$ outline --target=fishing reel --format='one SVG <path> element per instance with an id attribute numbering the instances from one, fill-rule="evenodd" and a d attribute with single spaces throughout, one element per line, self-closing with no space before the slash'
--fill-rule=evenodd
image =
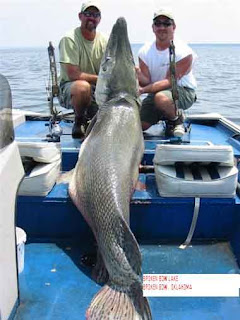
<path id="1" fill-rule="evenodd" d="M 49 134 L 47 134 L 47 141 L 50 142 L 60 142 L 60 138 L 63 132 L 63 131 L 59 123 L 61 122 L 55 120 L 52 118 L 50 118 L 49 123 L 45 124 L 45 125 L 49 127 Z"/>

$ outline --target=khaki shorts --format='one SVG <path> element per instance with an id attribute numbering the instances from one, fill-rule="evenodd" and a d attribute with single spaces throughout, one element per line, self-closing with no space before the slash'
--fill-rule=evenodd
<path id="1" fill-rule="evenodd" d="M 155 94 L 148 94 L 146 98 L 143 100 L 142 105 L 140 111 L 140 115 L 141 121 L 146 122 L 151 124 L 155 124 L 160 120 L 164 120 L 164 117 L 162 113 L 155 107 L 154 102 L 154 98 Z M 178 105 L 179 109 L 181 109 L 185 110 L 191 107 L 194 102 L 195 102 L 197 98 L 196 95 L 195 90 L 189 88 L 183 87 L 178 87 L 179 98 Z M 160 92 L 163 93 L 169 98 L 173 101 L 172 93 L 170 89 L 166 90 Z"/>
<path id="2" fill-rule="evenodd" d="M 61 106 L 67 109 L 73 109 L 73 107 L 71 104 L 71 86 L 72 82 L 65 82 L 64 84 L 60 84 L 60 102 Z M 98 106 L 96 102 L 94 92 L 95 94 L 95 85 L 91 85 L 91 104 L 88 109 L 87 107 L 86 114 L 86 116 L 91 119 L 95 115 L 98 110 Z"/>

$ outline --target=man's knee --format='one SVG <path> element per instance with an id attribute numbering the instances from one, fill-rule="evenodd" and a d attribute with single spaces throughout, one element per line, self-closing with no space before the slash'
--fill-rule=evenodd
<path id="1" fill-rule="evenodd" d="M 141 122 L 142 126 L 142 129 L 143 131 L 148 129 L 149 127 L 150 129 L 151 124 L 147 122 L 143 121 Z"/>
<path id="2" fill-rule="evenodd" d="M 173 102 L 171 98 L 164 93 L 162 92 L 157 92 L 154 97 L 154 102 L 157 107 L 165 107 L 172 104 Z"/>
<path id="3" fill-rule="evenodd" d="M 73 82 L 71 86 L 71 96 L 89 96 L 90 98 L 91 92 L 91 85 L 87 81 L 81 80 L 77 80 Z"/>

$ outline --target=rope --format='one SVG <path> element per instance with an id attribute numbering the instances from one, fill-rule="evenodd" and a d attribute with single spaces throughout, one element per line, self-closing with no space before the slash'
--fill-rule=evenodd
<path id="1" fill-rule="evenodd" d="M 185 241 L 179 248 L 181 249 L 185 249 L 190 243 L 192 239 L 196 226 L 196 225 L 198 218 L 200 206 L 200 198 L 196 197 L 195 200 L 194 210 L 193 217 L 190 229 L 187 237 Z"/>

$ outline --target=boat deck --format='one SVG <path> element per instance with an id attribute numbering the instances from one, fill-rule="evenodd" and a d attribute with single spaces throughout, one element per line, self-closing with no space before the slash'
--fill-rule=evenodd
<path id="1" fill-rule="evenodd" d="M 165 239 L 179 239 L 183 241 L 187 234 L 191 223 L 194 204 L 194 198 L 167 198 L 158 195 L 154 173 L 140 174 L 139 180 L 146 186 L 143 190 L 135 190 L 131 202 L 131 228 L 139 241 Z M 29 238 L 43 238 L 48 241 L 52 238 L 64 238 L 90 234 L 89 229 L 68 195 L 68 184 L 57 184 L 46 197 L 20 196 L 18 200 L 18 209 L 17 224 L 27 232 Z M 199 221 L 194 236 L 196 238 L 210 239 L 214 238 L 221 239 L 229 239 L 236 225 L 237 216 L 235 212 L 239 202 L 238 195 L 234 198 L 202 198 L 201 203 Z M 240 144 L 238 140 L 232 137 L 234 132 L 214 120 L 207 124 L 192 121 L 190 133 L 185 135 L 184 143 L 202 143 L 209 141 L 214 144 L 231 144 L 234 149 L 234 154 L 237 159 L 240 155 Z M 72 123 L 62 122 L 63 134 L 61 138 L 62 162 L 62 170 L 67 171 L 73 169 L 76 163 L 81 142 L 77 139 L 72 139 L 71 134 Z M 41 141 L 45 139 L 48 132 L 47 121 L 27 121 L 16 128 L 15 132 L 17 141 Z M 145 150 L 142 163 L 146 165 L 152 165 L 152 161 L 157 144 L 162 142 L 165 137 L 159 137 L 147 136 L 145 140 Z M 154 223 L 161 220 L 161 224 Z"/>
<path id="2" fill-rule="evenodd" d="M 85 319 L 85 312 L 94 294 L 99 290 L 99 286 L 91 278 L 91 269 L 82 264 L 81 256 L 94 251 L 94 241 L 91 231 L 69 197 L 67 184 L 57 184 L 46 197 L 38 197 L 18 196 L 16 224 L 27 232 L 28 242 L 25 247 L 25 269 L 19 277 L 20 291 L 20 305 L 14 320 L 63 320 Z M 240 272 L 237 262 L 240 258 L 240 200 L 238 194 L 233 198 L 201 198 L 199 217 L 193 239 L 195 244 L 184 250 L 179 249 L 179 245 L 186 239 L 191 224 L 194 207 L 194 198 L 165 198 L 160 196 L 157 191 L 154 173 L 141 173 L 139 179 L 146 187 L 142 190 L 135 190 L 131 200 L 131 214 L 130 225 L 140 245 L 143 258 L 143 273 L 178 274 L 184 273 L 191 274 L 227 274 Z M 240 312 L 240 298 L 149 298 L 153 320 L 238 320 Z M 191 132 L 184 137 L 183 143 L 204 143 L 208 140 L 214 144 L 232 145 L 236 160 L 240 157 L 240 139 L 234 130 L 216 120 L 207 122 L 191 121 Z M 61 138 L 62 162 L 62 171 L 72 170 L 76 163 L 81 142 L 71 137 L 72 124 L 62 122 L 63 134 Z M 15 131 L 17 141 L 44 141 L 48 132 L 46 121 L 27 121 L 17 127 Z M 145 151 L 142 164 L 151 166 L 156 144 L 164 142 L 165 137 L 147 136 L 145 140 Z"/>
<path id="3" fill-rule="evenodd" d="M 184 135 L 183 142 L 193 144 L 210 142 L 217 145 L 232 145 L 235 157 L 240 158 L 240 147 L 239 134 L 235 138 L 233 131 L 217 121 L 212 120 L 206 126 L 205 122 L 201 123 L 201 121 L 191 122 L 191 128 L 190 133 Z M 61 125 L 63 132 L 61 139 L 62 161 L 63 171 L 71 170 L 75 166 L 77 159 L 79 150 L 82 142 L 78 139 L 72 139 L 71 133 L 72 129 L 72 123 L 66 122 L 61 122 Z M 15 128 L 16 140 L 19 141 L 41 141 L 45 140 L 48 133 L 48 122 L 44 121 L 27 121 Z M 157 143 L 162 143 L 165 137 L 145 136 L 145 149 L 144 156 L 142 160 L 143 164 L 151 165 Z"/>
<path id="4" fill-rule="evenodd" d="M 85 319 L 85 312 L 93 296 L 101 288 L 90 277 L 91 269 L 81 264 L 81 256 L 87 252 L 87 248 L 67 241 L 52 243 L 30 243 L 26 245 L 25 269 L 19 278 L 21 303 L 14 320 L 74 320 Z M 178 245 L 163 244 L 153 245 L 140 245 L 143 259 L 143 273 L 167 273 L 171 274 L 188 273 L 217 273 L 221 274 L 238 273 L 240 272 L 228 242 L 194 245 L 184 250 L 179 249 Z M 184 320 L 239 320 L 240 298 L 203 298 L 159 297 L 149 299 L 154 320 L 173 320 L 177 319 Z"/>

